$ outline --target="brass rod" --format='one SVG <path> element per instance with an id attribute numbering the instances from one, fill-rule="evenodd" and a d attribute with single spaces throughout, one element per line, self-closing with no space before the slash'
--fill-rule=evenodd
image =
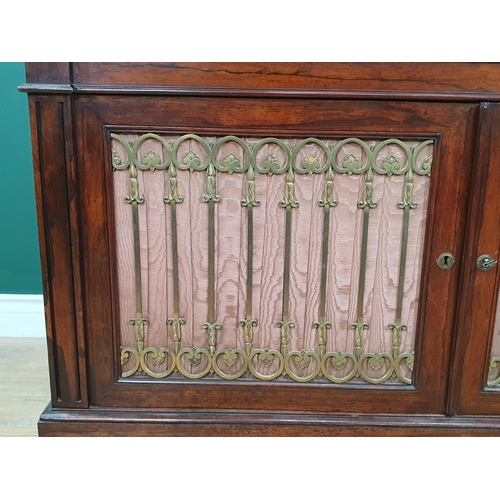
<path id="1" fill-rule="evenodd" d="M 406 205 L 404 209 L 403 228 L 401 245 L 401 249 L 399 273 L 398 293 L 397 297 L 396 318 L 396 323 L 401 323 L 402 315 L 402 308 L 404 292 L 404 288 L 406 264 L 408 243 L 409 219 L 410 210 L 410 206 Z"/>
<path id="2" fill-rule="evenodd" d="M 324 322 L 326 319 L 326 298 L 327 276 L 328 252 L 329 236 L 330 214 L 330 205 L 326 204 L 324 208 L 323 234 L 322 249 L 322 264 L 321 273 L 320 296 L 320 306 L 319 308 L 320 322 Z"/>
<path id="3" fill-rule="evenodd" d="M 366 278 L 367 251 L 368 237 L 368 228 L 369 222 L 370 206 L 366 205 L 363 209 L 364 212 L 363 217 L 363 226 L 362 241 L 360 265 L 358 288 L 357 307 L 357 323 L 363 323 L 364 307 L 365 277 Z"/>
<path id="4" fill-rule="evenodd" d="M 167 324 L 172 325 L 173 332 L 172 333 L 174 344 L 174 352 L 176 356 L 180 350 L 181 342 L 181 325 L 185 324 L 185 319 L 180 317 L 179 292 L 179 279 L 178 274 L 179 266 L 178 243 L 177 218 L 176 211 L 176 205 L 183 202 L 183 198 L 178 195 L 177 188 L 176 170 L 175 165 L 171 164 L 169 169 L 168 190 L 168 195 L 164 197 L 164 202 L 170 205 L 171 227 L 172 249 L 173 292 L 174 311 L 173 318 L 168 318 Z M 174 370 L 178 370 L 177 365 Z"/>
<path id="5" fill-rule="evenodd" d="M 216 194 L 216 172 L 213 165 L 209 164 L 207 170 L 207 189 L 202 198 L 205 203 L 208 203 L 208 257 L 208 315 L 207 313 L 208 321 L 201 326 L 208 330 L 208 335 L 209 353 L 210 357 L 214 357 L 216 350 L 216 330 L 221 328 L 220 324 L 215 322 L 215 207 L 214 203 L 220 201 L 221 197 Z M 214 368 L 210 367 L 210 373 L 214 373 Z"/>
<path id="6" fill-rule="evenodd" d="M 366 274 L 369 218 L 370 210 L 378 205 L 372 200 L 373 190 L 373 171 L 370 166 L 365 175 L 365 180 L 363 196 L 363 200 L 358 203 L 358 207 L 363 209 L 363 217 L 362 240 L 360 263 L 357 304 L 357 322 L 350 325 L 355 331 L 355 356 L 359 359 L 362 354 L 364 340 L 363 335 L 363 330 L 369 329 L 368 324 L 363 322 L 364 310 L 364 301 Z M 358 369 L 355 376 L 359 376 L 359 371 Z"/>
<path id="7" fill-rule="evenodd" d="M 289 298 L 290 276 L 291 238 L 292 206 L 287 206 L 286 209 L 285 241 L 284 258 L 284 267 L 283 290 L 283 298 L 282 313 L 284 322 L 289 322 Z"/>
<path id="8" fill-rule="evenodd" d="M 139 224 L 138 204 L 137 201 L 133 201 L 132 204 L 133 226 L 134 248 L 135 277 L 136 306 L 137 313 L 138 317 L 142 312 L 142 301 L 141 278 L 141 270 L 140 247 Z"/>
<path id="9" fill-rule="evenodd" d="M 398 204 L 399 208 L 404 209 L 403 220 L 403 227 L 401 243 L 400 265 L 399 269 L 398 290 L 396 310 L 396 318 L 395 323 L 388 324 L 393 333 L 392 349 L 394 359 L 398 358 L 400 354 L 400 349 L 402 337 L 402 332 L 407 331 L 407 326 L 402 323 L 402 309 L 404 294 L 404 288 L 406 265 L 407 255 L 409 224 L 409 218 L 410 210 L 416 208 L 418 204 L 413 201 L 413 172 L 411 167 L 407 172 L 405 181 L 403 201 Z M 399 374 L 394 371 L 393 376 L 394 378 Z"/>
<path id="10" fill-rule="evenodd" d="M 216 192 L 216 172 L 214 166 L 209 163 L 207 170 L 207 183 L 206 192 L 202 198 L 205 203 L 208 203 L 209 210 L 208 211 L 208 282 L 208 322 L 211 326 L 215 321 L 215 207 L 214 203 L 220 201 L 221 197 Z"/>
<path id="11" fill-rule="evenodd" d="M 178 241 L 177 228 L 176 205 L 176 200 L 172 201 L 170 206 L 171 218 L 171 227 L 172 249 L 173 292 L 174 312 L 174 318 L 177 319 L 179 318 L 179 285 L 178 264 L 179 260 L 178 255 Z"/>
<path id="12" fill-rule="evenodd" d="M 317 328 L 318 345 L 319 355 L 322 360 L 326 352 L 327 335 L 326 330 L 331 327 L 330 323 L 326 321 L 326 297 L 327 275 L 328 252 L 329 234 L 330 210 L 330 205 L 328 202 L 324 207 L 323 235 L 322 242 L 322 263 L 321 276 L 320 291 L 319 322 L 314 322 L 313 327 Z"/>
<path id="13" fill-rule="evenodd" d="M 283 356 L 286 357 L 288 353 L 288 348 L 290 340 L 290 328 L 295 327 L 294 322 L 290 321 L 289 310 L 289 297 L 290 275 L 291 234 L 292 208 L 290 204 L 286 208 L 286 223 L 285 246 L 283 288 L 282 320 L 278 324 L 281 330 L 281 334 L 280 349 Z M 284 370 L 282 374 L 286 374 L 286 370 Z"/>
<path id="14" fill-rule="evenodd" d="M 209 235 L 208 268 L 208 323 L 214 323 L 215 319 L 215 209 L 214 202 L 212 199 L 209 203 L 209 225 L 208 229 Z"/>
<path id="15" fill-rule="evenodd" d="M 327 329 L 331 329 L 331 323 L 326 321 L 326 304 L 327 282 L 328 256 L 330 225 L 330 215 L 331 207 L 338 206 L 338 201 L 333 199 L 333 186 L 334 172 L 331 166 L 326 175 L 324 193 L 324 197 L 319 201 L 319 205 L 324 208 L 324 217 L 323 224 L 321 270 L 319 320 L 320 321 L 314 323 L 313 327 L 317 329 L 317 335 L 319 355 L 321 360 L 325 356 L 327 340 Z"/>
<path id="16" fill-rule="evenodd" d="M 136 317 L 128 322 L 135 327 L 137 344 L 137 353 L 141 353 L 144 347 L 144 326 L 148 323 L 147 319 L 142 317 L 142 304 L 141 271 L 140 248 L 139 218 L 138 205 L 144 203 L 144 197 L 139 195 L 139 188 L 137 171 L 133 162 L 130 166 L 130 172 L 129 195 L 126 199 L 126 202 L 131 204 L 132 208 L 132 217 L 134 245 L 135 286 L 136 302 Z M 138 365 L 137 368 L 140 372 L 143 368 Z"/>
<path id="17" fill-rule="evenodd" d="M 282 321 L 278 322 L 278 326 L 281 330 L 281 353 L 286 358 L 288 351 L 288 347 L 290 339 L 290 328 L 294 328 L 295 324 L 290 319 L 289 313 L 290 271 L 291 249 L 292 213 L 292 208 L 298 207 L 299 203 L 295 200 L 294 187 L 294 174 L 291 165 L 287 174 L 287 178 L 285 188 L 285 198 L 280 202 L 280 206 L 286 209 L 285 236 L 284 261 L 283 292 L 282 315 Z"/>
<path id="18" fill-rule="evenodd" d="M 246 309 L 246 316 L 247 320 L 252 320 L 252 298 L 253 276 L 253 207 L 251 203 L 247 207 L 248 224 L 247 231 L 247 276 L 247 286 Z"/>
<path id="19" fill-rule="evenodd" d="M 260 206 L 260 201 L 255 199 L 255 173 L 251 164 L 248 169 L 246 192 L 246 198 L 241 200 L 242 207 L 247 207 L 247 284 L 246 307 L 246 320 L 240 320 L 239 324 L 244 327 L 245 349 L 247 357 L 251 356 L 253 337 L 253 327 L 257 326 L 257 321 L 252 318 L 252 312 L 253 272 L 253 206 Z"/>
<path id="20" fill-rule="evenodd" d="M 133 237 L 134 239 L 134 255 L 135 277 L 136 307 L 138 315 L 139 320 L 142 313 L 141 272 L 140 247 L 139 220 L 138 204 L 144 203 L 144 197 L 139 195 L 139 190 L 138 175 L 136 167 L 134 163 L 131 163 L 130 168 L 129 193 L 125 200 L 126 202 L 131 204 L 132 208 Z"/>

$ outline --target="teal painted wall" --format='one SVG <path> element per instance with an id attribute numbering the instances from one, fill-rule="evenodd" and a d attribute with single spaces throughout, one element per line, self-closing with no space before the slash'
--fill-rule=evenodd
<path id="1" fill-rule="evenodd" d="M 24 63 L 10 63 L 0 62 L 0 150 L 2 154 L 0 161 L 0 294 L 42 294 L 42 286 L 36 214 L 27 95 L 18 91 L 17 87 L 26 82 Z"/>

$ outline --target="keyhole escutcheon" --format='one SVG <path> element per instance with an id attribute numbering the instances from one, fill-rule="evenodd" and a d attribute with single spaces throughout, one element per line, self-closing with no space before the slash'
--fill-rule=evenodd
<path id="1" fill-rule="evenodd" d="M 437 264 L 441 269 L 446 270 L 450 269 L 454 264 L 455 261 L 453 255 L 450 253 L 444 253 L 439 256 L 437 260 Z"/>

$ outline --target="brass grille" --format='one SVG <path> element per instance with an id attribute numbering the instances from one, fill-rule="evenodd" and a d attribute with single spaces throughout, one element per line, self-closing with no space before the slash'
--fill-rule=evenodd
<path id="1" fill-rule="evenodd" d="M 432 155 L 423 155 L 433 144 L 432 140 L 410 143 L 393 138 L 382 141 L 367 141 L 355 137 L 336 141 L 313 138 L 292 141 L 273 138 L 250 140 L 234 136 L 226 136 L 212 141 L 191 133 L 168 141 L 162 136 L 149 133 L 128 142 L 123 135 L 113 134 L 112 166 L 115 171 L 128 170 L 129 194 L 123 202 L 131 205 L 136 313 L 129 321 L 135 332 L 135 345 L 124 345 L 121 349 L 123 377 L 146 375 L 154 378 L 185 377 L 192 379 L 218 377 L 228 380 L 253 377 L 264 381 L 276 379 L 341 383 L 361 381 L 376 384 L 388 381 L 411 384 L 414 359 L 414 352 L 401 352 L 402 337 L 408 332 L 402 316 L 407 259 L 410 211 L 419 208 L 413 197 L 415 176 L 431 176 Z M 382 352 L 366 352 L 365 345 L 371 327 L 365 315 L 370 213 L 378 207 L 373 188 L 375 176 L 405 177 L 398 207 L 401 213 L 401 237 L 397 251 L 398 261 L 397 296 L 394 319 L 387 327 L 392 333 L 391 347 Z M 363 213 L 358 272 L 350 286 L 356 287 L 356 315 L 350 322 L 353 338 L 353 351 L 327 351 L 328 336 L 336 334 L 327 315 L 328 273 L 331 233 L 330 224 L 331 214 L 337 207 L 342 193 L 335 190 L 336 177 L 345 175 L 362 178 L 362 196 L 356 207 Z M 244 269 L 246 284 L 244 315 L 238 322 L 244 332 L 244 344 L 225 348 L 218 347 L 218 335 L 223 327 L 217 320 L 217 301 L 225 300 L 216 286 L 216 209 L 225 194 L 218 190 L 218 178 L 234 173 L 245 176 L 244 195 L 240 204 L 246 227 L 246 264 Z M 172 347 L 167 347 L 167 338 L 163 347 L 145 347 L 149 319 L 144 317 L 142 299 L 141 231 L 139 213 L 148 202 L 139 182 L 139 171 L 147 175 L 163 175 L 166 180 L 163 201 L 170 213 L 170 231 L 165 237 L 165 252 L 171 253 L 172 279 L 169 285 L 173 298 L 173 316 L 165 317 L 166 335 L 170 336 Z M 315 349 L 290 350 L 290 338 L 296 328 L 294 312 L 290 307 L 291 265 L 290 260 L 293 242 L 293 218 L 301 202 L 295 191 L 303 175 L 321 176 L 324 194 L 316 202 L 323 212 L 322 231 L 317 237 L 321 243 L 317 257 L 321 269 L 316 289 L 318 297 L 317 320 L 311 325 L 316 331 Z M 283 198 L 273 210 L 282 211 L 284 220 L 281 319 L 275 326 L 280 348 L 254 344 L 254 334 L 260 323 L 259 314 L 253 306 L 254 243 L 259 236 L 254 229 L 254 210 L 261 210 L 261 200 L 256 198 L 256 185 L 261 177 L 272 175 L 281 177 Z M 205 191 L 199 203 L 206 206 L 205 216 L 208 220 L 208 278 L 205 292 L 208 312 L 205 323 L 198 325 L 207 332 L 204 345 L 186 345 L 182 337 L 186 321 L 180 297 L 179 259 L 185 258 L 179 244 L 178 210 L 190 208 L 182 206 L 186 194 L 178 192 L 177 171 L 205 172 Z M 263 156 L 262 151 L 271 146 L 275 152 Z M 234 149 L 221 157 L 222 146 Z M 156 143 L 157 147 L 146 151 L 144 144 Z M 354 153 L 344 154 L 345 147 L 353 147 Z M 397 150 L 399 155 L 386 153 L 391 148 Z M 219 214 L 218 224 L 223 223 L 223 214 Z"/>

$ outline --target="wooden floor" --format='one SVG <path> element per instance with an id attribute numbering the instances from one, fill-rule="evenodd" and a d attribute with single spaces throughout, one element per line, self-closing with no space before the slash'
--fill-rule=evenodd
<path id="1" fill-rule="evenodd" d="M 50 397 L 46 338 L 18 338 L 0 337 L 0 436 L 37 436 L 37 422 L 40 415 L 49 402 Z"/>

